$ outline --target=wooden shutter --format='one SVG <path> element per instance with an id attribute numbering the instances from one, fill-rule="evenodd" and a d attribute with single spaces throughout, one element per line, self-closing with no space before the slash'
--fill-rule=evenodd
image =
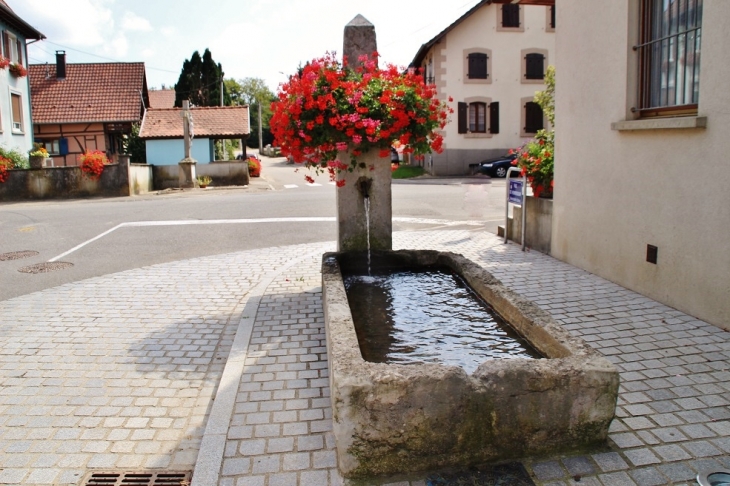
<path id="1" fill-rule="evenodd" d="M 487 69 L 487 55 L 483 53 L 472 53 L 468 55 L 468 75 L 467 75 L 469 79 L 487 79 L 488 74 Z"/>
<path id="2" fill-rule="evenodd" d="M 468 104 L 463 102 L 458 102 L 458 133 L 467 133 Z"/>
<path id="3" fill-rule="evenodd" d="M 18 57 L 17 62 L 19 65 L 23 65 L 23 57 L 22 42 L 18 39 L 17 41 L 16 39 L 17 45 L 17 49 Z"/>
<path id="4" fill-rule="evenodd" d="M 556 24 L 556 9 L 555 5 L 551 5 L 553 6 L 550 6 L 550 27 L 555 30 Z"/>
<path id="5" fill-rule="evenodd" d="M 2 55 L 6 58 L 10 60 L 11 56 L 9 38 L 7 31 L 2 31 L 2 45 L 3 51 Z"/>
<path id="6" fill-rule="evenodd" d="M 544 55 L 539 53 L 530 53 L 525 56 L 526 67 L 525 71 L 525 75 L 526 79 L 537 80 L 544 79 Z"/>
<path id="7" fill-rule="evenodd" d="M 502 27 L 520 27 L 520 6 L 516 4 L 506 4 L 502 6 Z"/>
<path id="8" fill-rule="evenodd" d="M 541 108 L 536 102 L 527 102 L 525 106 L 525 124 L 524 131 L 527 133 L 535 133 L 539 130 L 544 128 L 543 123 L 543 113 Z"/>
<path id="9" fill-rule="evenodd" d="M 493 134 L 499 134 L 499 102 L 492 102 L 489 106 L 489 132 Z"/>

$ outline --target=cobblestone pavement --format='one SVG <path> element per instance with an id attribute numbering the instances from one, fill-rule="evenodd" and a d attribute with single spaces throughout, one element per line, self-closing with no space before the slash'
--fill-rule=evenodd
<path id="1" fill-rule="evenodd" d="M 0 302 L 0 484 L 77 484 L 89 470 L 195 469 L 194 484 L 235 486 L 254 485 L 341 485 L 335 462 L 319 270 L 322 252 L 333 250 L 333 243 L 281 247 L 214 256 L 149 267 L 79 282 Z M 522 459 L 537 485 L 634 485 L 695 484 L 696 472 L 714 468 L 730 468 L 730 334 L 595 276 L 535 252 L 522 253 L 516 245 L 505 245 L 493 235 L 472 230 L 395 233 L 395 247 L 439 249 L 461 253 L 484 266 L 502 281 L 536 303 L 614 362 L 621 371 L 621 392 L 608 446 L 578 455 Z M 425 485 L 424 476 L 377 481 L 372 484 Z"/>

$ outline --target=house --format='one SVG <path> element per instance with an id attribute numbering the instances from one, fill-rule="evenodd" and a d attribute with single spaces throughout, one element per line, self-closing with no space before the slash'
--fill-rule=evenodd
<path id="1" fill-rule="evenodd" d="M 29 151 L 32 147 L 33 136 L 31 120 L 31 113 L 30 92 L 27 75 L 27 42 L 45 39 L 45 36 L 15 14 L 4 0 L 0 0 L 0 28 L 2 37 L 0 65 L 4 66 L 0 71 L 0 144 L 9 149 L 15 148 L 23 152 Z"/>
<path id="2" fill-rule="evenodd" d="M 174 89 L 167 89 L 163 88 L 158 90 L 152 89 L 149 92 L 150 109 L 173 108 L 175 104 L 176 93 Z"/>
<path id="3" fill-rule="evenodd" d="M 250 134 L 250 124 L 248 106 L 230 106 L 228 107 L 196 107 L 191 109 L 194 139 L 192 144 L 191 155 L 198 163 L 208 163 L 215 160 L 215 153 L 214 149 L 216 140 L 231 139 L 240 139 L 245 147 L 245 140 Z M 184 157 L 183 122 L 183 113 L 181 108 L 147 110 L 139 132 L 140 138 L 146 141 L 147 163 L 157 165 L 177 165 Z"/>
<path id="4" fill-rule="evenodd" d="M 545 89 L 544 77 L 547 66 L 554 63 L 555 7 L 514 4 L 496 4 L 491 0 L 483 0 L 428 42 L 422 45 L 412 62 L 411 66 L 422 70 L 425 82 L 436 85 L 440 99 L 445 100 L 450 97 L 457 103 L 456 122 L 449 123 L 444 130 L 444 152 L 426 158 L 425 168 L 434 175 L 457 175 L 469 173 L 469 164 L 475 164 L 489 157 L 504 155 L 509 149 L 518 147 L 547 124 L 540 107 L 533 101 L 535 92 Z"/>
<path id="5" fill-rule="evenodd" d="M 705 321 L 730 331 L 730 203 L 724 188 L 730 185 L 730 166 L 726 158 L 730 151 L 730 102 L 728 53 L 730 49 L 730 1 L 716 0 L 559 0 L 557 40 L 555 186 L 553 209 L 551 255 Z M 642 306 L 647 302 L 626 302 L 627 306 Z"/>
<path id="6" fill-rule="evenodd" d="M 144 63 L 94 63 L 84 64 L 66 63 L 65 51 L 56 51 L 56 64 L 35 64 L 30 66 L 29 73 L 33 114 L 33 134 L 36 142 L 43 143 L 54 161 L 55 166 L 77 166 L 79 156 L 86 151 L 101 150 L 114 162 L 123 152 L 123 144 L 126 137 L 131 133 L 133 124 L 141 122 L 145 110 L 149 102 Z"/>

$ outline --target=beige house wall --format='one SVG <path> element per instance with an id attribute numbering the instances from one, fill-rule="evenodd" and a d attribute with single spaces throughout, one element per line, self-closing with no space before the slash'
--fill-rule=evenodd
<path id="1" fill-rule="evenodd" d="M 554 64 L 554 52 L 555 32 L 549 32 L 548 6 L 522 6 L 523 30 L 498 30 L 501 19 L 501 5 L 490 4 L 483 6 L 450 31 L 439 43 L 435 44 L 425 58 L 423 67 L 433 60 L 435 82 L 439 90 L 439 97 L 445 101 L 450 96 L 455 100 L 451 104 L 455 111 L 445 129 L 444 154 L 434 155 L 433 173 L 438 175 L 465 174 L 469 171 L 468 164 L 476 163 L 489 157 L 503 155 L 508 149 L 518 147 L 530 138 L 521 137 L 522 99 L 534 97 L 535 92 L 545 89 L 545 84 L 533 81 L 524 82 L 524 52 L 539 52 L 546 55 L 545 66 Z M 483 101 L 487 99 L 500 103 L 500 134 L 459 134 L 456 109 L 459 101 Z M 490 50 L 488 80 L 471 80 L 466 77 L 467 67 L 466 56 L 469 52 Z"/>
<path id="2" fill-rule="evenodd" d="M 706 128 L 674 128 L 618 131 L 611 125 L 635 118 L 631 111 L 636 96 L 637 58 L 632 48 L 637 37 L 638 0 L 560 0 L 557 15 L 556 144 L 555 187 L 552 241 L 553 256 L 723 328 L 730 329 L 730 199 L 725 188 L 730 187 L 730 101 L 728 52 L 730 48 L 730 0 L 705 0 L 702 27 L 699 117 L 665 119 L 657 124 L 702 125 L 706 121 Z M 657 264 L 647 263 L 647 244 L 659 247 Z"/>

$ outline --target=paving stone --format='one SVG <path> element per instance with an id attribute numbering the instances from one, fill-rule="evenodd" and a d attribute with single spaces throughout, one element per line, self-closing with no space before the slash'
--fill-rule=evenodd
<path id="1" fill-rule="evenodd" d="M 601 480 L 604 485 L 619 486 L 637 486 L 637 485 L 626 472 L 614 472 L 616 473 L 603 474 L 599 475 L 599 479 Z"/>
<path id="2" fill-rule="evenodd" d="M 629 469 L 629 466 L 618 453 L 612 452 L 595 454 L 592 457 L 602 471 L 607 472 Z"/>
<path id="3" fill-rule="evenodd" d="M 653 464 L 657 464 L 661 462 L 652 451 L 651 449 L 645 448 L 637 449 L 628 450 L 622 451 L 626 457 L 633 465 L 637 467 L 642 466 Z"/>
<path id="4" fill-rule="evenodd" d="M 566 471 L 563 469 L 558 461 L 549 461 L 547 462 L 536 463 L 531 466 L 533 473 L 540 481 L 544 481 L 566 477 Z"/>
<path id="5" fill-rule="evenodd" d="M 667 478 L 655 468 L 651 467 L 649 468 L 641 468 L 630 471 L 629 474 L 638 486 L 661 486 L 667 484 Z"/>

